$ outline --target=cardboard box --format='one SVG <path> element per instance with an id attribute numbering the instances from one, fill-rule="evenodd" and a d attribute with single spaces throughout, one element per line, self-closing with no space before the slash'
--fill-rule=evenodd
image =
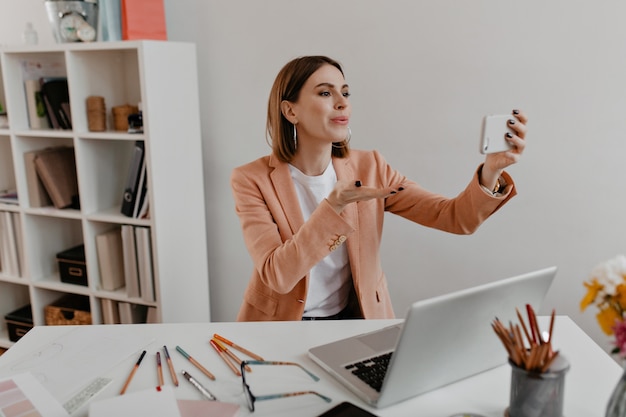
<path id="1" fill-rule="evenodd" d="M 5 315 L 10 341 L 16 342 L 30 330 L 33 326 L 33 321 L 31 305 L 30 304 Z"/>
<path id="2" fill-rule="evenodd" d="M 84 245 L 81 245 L 68 249 L 57 254 L 57 259 L 59 268 L 60 278 L 62 282 L 85 286 L 88 286 L 87 273 L 85 257 Z"/>

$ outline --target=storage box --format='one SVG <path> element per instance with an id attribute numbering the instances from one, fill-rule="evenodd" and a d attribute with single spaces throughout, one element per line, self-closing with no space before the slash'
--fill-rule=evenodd
<path id="1" fill-rule="evenodd" d="M 87 296 L 72 294 L 67 294 L 44 308 L 45 318 L 46 325 L 83 325 L 92 324 L 92 319 L 90 311 L 89 300 Z"/>
<path id="2" fill-rule="evenodd" d="M 88 286 L 84 245 L 79 245 L 61 252 L 56 255 L 59 268 L 60 278 L 62 282 L 85 286 Z"/>
<path id="3" fill-rule="evenodd" d="M 33 327 L 33 321 L 31 305 L 30 304 L 5 315 L 10 341 L 16 342 Z"/>

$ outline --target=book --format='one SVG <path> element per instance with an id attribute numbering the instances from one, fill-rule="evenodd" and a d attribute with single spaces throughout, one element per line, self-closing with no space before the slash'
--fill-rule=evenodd
<path id="1" fill-rule="evenodd" d="M 124 260 L 121 231 L 121 228 L 116 228 L 95 236 L 96 244 L 96 248 L 100 273 L 100 285 L 102 290 L 109 291 L 113 291 L 124 286 L 125 284 Z"/>
<path id="2" fill-rule="evenodd" d="M 46 113 L 46 108 L 41 91 L 41 84 L 39 80 L 33 79 L 28 79 L 24 81 L 29 123 L 31 129 L 47 129 L 51 127 Z"/>
<path id="3" fill-rule="evenodd" d="M 75 208 L 79 208 L 78 197 L 78 187 L 74 149 L 73 147 L 57 147 L 49 152 L 40 153 L 36 155 L 34 160 L 37 173 L 50 197 L 55 207 L 59 209 L 70 207 Z"/>
<path id="4" fill-rule="evenodd" d="M 0 214 L 0 225 L 2 244 L 0 256 L 2 256 L 3 273 L 12 276 L 19 276 L 20 273 L 15 230 L 12 213 L 3 210 Z"/>
<path id="5" fill-rule="evenodd" d="M 8 235 L 6 231 L 7 227 L 5 224 L 5 218 L 2 211 L 0 213 L 0 271 L 4 274 L 9 275 L 9 260 L 8 239 Z"/>
<path id="6" fill-rule="evenodd" d="M 167 40 L 167 35 L 164 4 L 164 0 L 121 0 L 122 36 L 122 40 L 144 40 L 148 39 L 157 40 Z"/>
<path id="7" fill-rule="evenodd" d="M 154 302 L 156 299 L 154 290 L 153 263 L 151 244 L 150 231 L 150 227 L 143 227 L 137 226 L 134 227 L 136 242 L 138 271 L 139 277 L 141 298 L 145 301 L 150 302 Z"/>
<path id="8" fill-rule="evenodd" d="M 121 232 L 123 252 L 123 259 L 125 283 L 127 295 L 129 297 L 141 297 L 139 282 L 136 245 L 134 229 L 132 225 L 121 225 Z"/>
<path id="9" fill-rule="evenodd" d="M 11 212 L 12 216 L 15 235 L 15 244 L 17 255 L 17 259 L 19 276 L 24 275 L 25 264 L 24 247 L 24 240 L 22 228 L 22 224 L 21 220 L 20 213 L 16 212 Z"/>
<path id="10" fill-rule="evenodd" d="M 120 0 L 100 0 L 98 5 L 100 12 L 99 10 L 101 28 L 100 29 L 102 41 L 118 41 L 122 40 Z"/>
<path id="11" fill-rule="evenodd" d="M 101 301 L 102 314 L 103 324 L 120 324 L 120 319 L 118 306 L 118 302 L 114 300 L 102 298 Z"/>
<path id="12" fill-rule="evenodd" d="M 126 184 L 123 194 L 121 209 L 121 213 L 129 217 L 133 217 L 136 202 L 138 194 L 139 184 L 141 176 L 141 173 L 144 167 L 144 145 L 143 141 L 136 141 L 128 172 Z"/>
<path id="13" fill-rule="evenodd" d="M 118 301 L 118 306 L 120 322 L 122 324 L 133 324 L 146 323 L 147 313 L 147 306 L 143 305 L 126 302 Z"/>
<path id="14" fill-rule="evenodd" d="M 5 190 L 1 190 L 0 193 L 0 203 L 5 204 L 10 204 L 17 205 L 19 201 L 18 200 L 18 195 L 16 190 L 14 189 L 9 189 Z"/>
<path id="15" fill-rule="evenodd" d="M 160 322 L 158 318 L 158 311 L 157 307 L 153 306 L 149 306 L 147 310 L 146 324 L 147 323 L 158 323 Z"/>
<path id="16" fill-rule="evenodd" d="M 41 89 L 41 93 L 46 109 L 46 111 L 50 125 L 55 129 L 71 129 L 72 127 L 68 87 L 67 78 L 63 77 L 44 77 L 40 79 Z"/>
<path id="17" fill-rule="evenodd" d="M 47 148 L 47 149 L 31 151 L 24 153 L 24 162 L 26 175 L 28 198 L 30 207 L 43 207 L 52 205 L 52 201 L 49 196 L 39 176 L 38 176 L 35 164 L 35 158 L 38 154 L 50 151 L 52 148 Z"/>

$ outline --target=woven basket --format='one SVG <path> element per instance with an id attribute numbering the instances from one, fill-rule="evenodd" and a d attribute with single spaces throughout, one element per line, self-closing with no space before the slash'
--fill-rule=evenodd
<path id="1" fill-rule="evenodd" d="M 88 325 L 92 324 L 92 318 L 89 309 L 89 301 L 87 297 L 81 296 L 69 295 L 63 297 L 52 304 L 44 307 L 46 325 Z"/>

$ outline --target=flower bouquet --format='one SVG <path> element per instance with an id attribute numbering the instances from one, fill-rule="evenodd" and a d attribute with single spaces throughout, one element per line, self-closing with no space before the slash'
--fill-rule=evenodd
<path id="1" fill-rule="evenodd" d="M 605 334 L 615 336 L 614 349 L 610 352 L 626 359 L 626 256 L 619 255 L 598 265 L 592 270 L 590 280 L 583 283 L 587 290 L 580 303 L 581 312 L 594 303 L 599 310 L 596 317 L 600 327 Z"/>

